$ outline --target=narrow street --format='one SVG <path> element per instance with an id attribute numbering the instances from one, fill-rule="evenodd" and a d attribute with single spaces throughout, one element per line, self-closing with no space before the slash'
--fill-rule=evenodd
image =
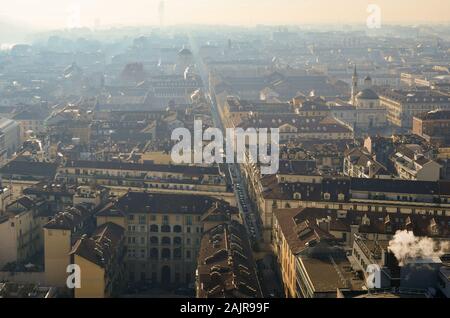
<path id="1" fill-rule="evenodd" d="M 283 294 L 279 277 L 273 269 L 274 256 L 266 251 L 261 251 L 259 247 L 263 245 L 263 233 L 261 227 L 260 217 L 256 210 L 255 212 L 250 203 L 250 197 L 248 193 L 247 183 L 241 172 L 240 164 L 232 163 L 228 163 L 225 173 L 229 173 L 229 177 L 233 182 L 234 191 L 236 196 L 236 201 L 250 240 L 251 245 L 254 251 L 253 255 L 257 265 L 257 275 L 264 297 L 279 297 Z M 190 46 L 197 66 L 205 88 L 205 93 L 210 103 L 214 125 L 218 128 L 225 134 L 225 129 L 215 97 L 214 90 L 210 85 L 208 71 L 199 54 L 198 47 L 193 37 L 189 33 Z"/>

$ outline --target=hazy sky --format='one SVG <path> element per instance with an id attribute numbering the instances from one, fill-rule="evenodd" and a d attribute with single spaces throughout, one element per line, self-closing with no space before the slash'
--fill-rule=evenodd
<path id="1" fill-rule="evenodd" d="M 165 0 L 165 24 L 182 24 L 186 23 L 205 24 L 238 24 L 242 25 L 267 24 L 304 24 L 327 23 L 365 23 L 368 15 L 367 6 L 372 3 L 380 6 L 381 10 L 382 23 L 431 23 L 450 22 L 450 0 Z M 50 28 L 64 28 L 71 25 L 78 24 L 89 27 L 94 26 L 96 20 L 102 25 L 153 25 L 158 24 L 158 5 L 161 0 L 1 0 L 0 15 L 17 21 L 21 21 L 32 26 Z M 80 14 L 77 18 L 78 7 Z"/>

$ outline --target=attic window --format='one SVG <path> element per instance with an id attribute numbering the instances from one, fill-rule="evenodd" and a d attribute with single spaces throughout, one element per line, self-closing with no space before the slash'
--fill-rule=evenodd
<path id="1" fill-rule="evenodd" d="M 295 200 L 300 200 L 301 198 L 301 194 L 297 192 L 293 194 L 295 195 L 293 196 Z"/>

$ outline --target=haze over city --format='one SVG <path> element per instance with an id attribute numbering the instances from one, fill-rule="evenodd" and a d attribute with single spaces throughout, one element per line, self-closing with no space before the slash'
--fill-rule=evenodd
<path id="1" fill-rule="evenodd" d="M 341 24 L 354 23 L 360 24 L 365 23 L 367 16 L 367 5 L 374 3 L 382 9 L 383 22 L 399 24 L 408 23 L 449 23 L 450 2 L 438 0 L 398 0 L 394 1 L 386 0 L 371 1 L 365 0 L 281 0 L 277 1 L 265 0 L 230 0 L 226 1 L 210 0 L 166 0 L 165 5 L 165 21 L 166 25 L 179 24 L 220 24 L 243 25 L 268 24 L 326 24 L 337 23 Z M 4 1 L 0 10 L 0 16 L 18 23 L 24 23 L 28 26 L 41 29 L 55 29 L 67 27 L 67 19 L 74 12 L 75 8 L 79 8 L 81 26 L 91 27 L 99 23 L 106 26 L 115 25 L 155 25 L 159 24 L 158 6 L 161 0 L 138 0 L 118 1 L 98 0 L 94 1 L 88 0 L 71 1 L 65 0 L 18 0 L 14 1 Z"/>
<path id="2" fill-rule="evenodd" d="M 0 9 L 0 305 L 4 298 L 112 298 L 145 299 L 146 310 L 161 307 L 167 314 L 201 313 L 213 317 L 221 314 L 276 313 L 290 305 L 300 314 L 311 299 L 352 299 L 421 298 L 450 299 L 450 30 L 450 0 L 14 0 L 3 0 Z M 334 304 L 310 308 L 321 314 L 329 307 L 335 317 Z M 352 305 L 345 317 L 361 312 Z M 121 305 L 129 316 L 135 306 Z M 68 306 L 63 311 L 49 310 L 65 317 Z"/>

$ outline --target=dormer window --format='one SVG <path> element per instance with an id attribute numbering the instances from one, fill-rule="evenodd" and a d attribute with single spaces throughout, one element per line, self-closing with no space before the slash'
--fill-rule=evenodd
<path id="1" fill-rule="evenodd" d="M 295 195 L 293 196 L 295 200 L 301 200 L 301 194 L 297 192 L 293 194 Z"/>

